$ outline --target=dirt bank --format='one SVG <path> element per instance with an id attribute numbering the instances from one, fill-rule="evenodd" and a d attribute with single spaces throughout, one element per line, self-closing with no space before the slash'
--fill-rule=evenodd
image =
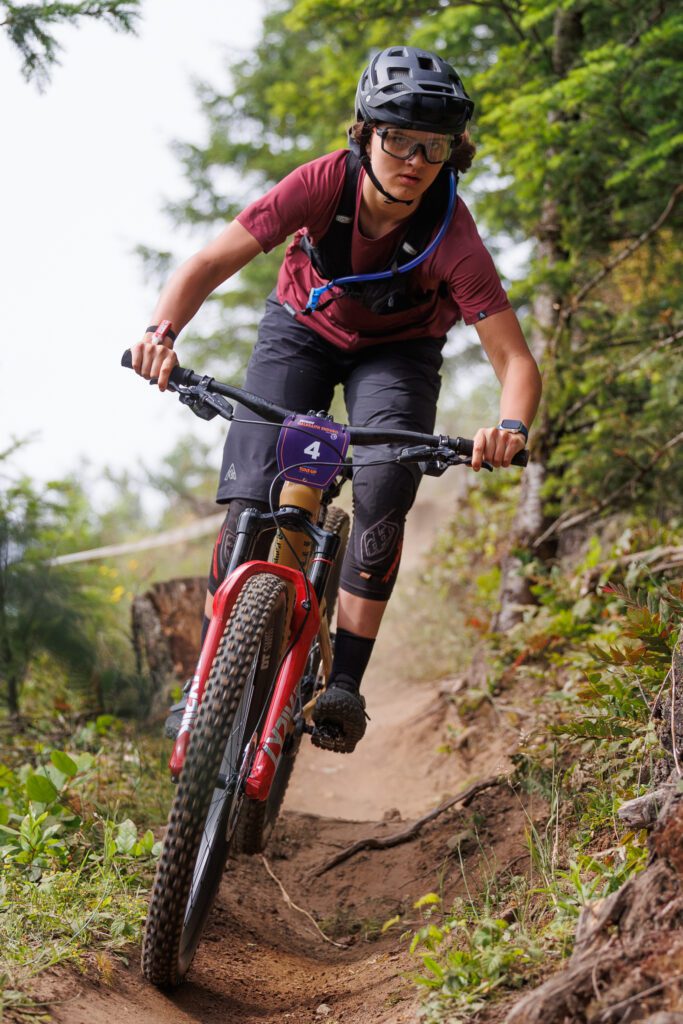
<path id="1" fill-rule="evenodd" d="M 518 869 L 526 856 L 524 829 L 535 808 L 523 806 L 506 786 L 481 794 L 474 805 L 444 813 L 414 841 L 388 850 L 364 852 L 322 875 L 315 874 L 326 860 L 363 836 L 386 836 L 476 779 L 503 771 L 515 742 L 515 728 L 482 714 L 481 726 L 454 738 L 444 719 L 443 680 L 425 681 L 426 662 L 411 639 L 410 588 L 422 556 L 452 500 L 452 484 L 445 479 L 430 482 L 411 519 L 401 586 L 364 687 L 372 719 L 365 739 L 353 756 L 332 755 L 304 744 L 287 798 L 285 811 L 268 851 L 268 865 L 294 902 L 313 916 L 331 942 L 324 941 L 306 916 L 289 906 L 261 858 L 241 858 L 228 865 L 217 906 L 185 987 L 169 997 L 141 981 L 134 950 L 127 970 L 115 965 L 110 981 L 60 974 L 42 982 L 42 994 L 52 1002 L 53 1019 L 61 1024 L 107 1024 L 116 1019 L 172 1024 L 193 1021 L 245 1024 L 275 1024 L 284 1020 L 299 1024 L 401 1024 L 418 1019 L 419 993 L 409 979 L 416 966 L 405 936 L 422 923 L 414 900 L 435 889 L 449 899 L 482 881 L 482 873 Z M 470 827 L 475 811 L 485 858 L 477 846 L 461 852 L 448 840 Z M 382 935 L 382 924 L 398 914 L 401 922 Z M 108 977 L 99 964 L 100 979 Z"/>

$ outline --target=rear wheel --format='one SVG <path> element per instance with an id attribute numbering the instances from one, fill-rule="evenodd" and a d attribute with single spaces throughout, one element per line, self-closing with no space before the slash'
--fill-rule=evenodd
<path id="1" fill-rule="evenodd" d="M 168 820 L 167 830 L 151 896 L 142 953 L 142 972 L 148 980 L 164 988 L 179 984 L 190 966 L 215 897 L 228 854 L 235 840 L 238 819 L 244 799 L 244 785 L 250 771 L 279 662 L 288 636 L 288 587 L 281 579 L 268 573 L 247 580 L 230 616 L 213 663 Z"/>
<path id="2" fill-rule="evenodd" d="M 260 853 L 266 846 L 278 817 L 290 781 L 302 736 L 290 731 L 285 742 L 268 797 L 265 802 L 244 798 L 233 851 L 249 854 Z M 348 542 L 350 523 L 349 515 L 339 507 L 329 506 L 326 511 L 322 526 L 340 537 L 339 552 L 329 578 L 325 593 L 328 623 L 331 623 L 336 604 L 342 563 Z M 320 653 L 316 642 L 312 650 L 305 678 L 316 678 L 319 669 Z M 303 705 L 313 695 L 300 692 L 294 712 L 295 718 Z"/>

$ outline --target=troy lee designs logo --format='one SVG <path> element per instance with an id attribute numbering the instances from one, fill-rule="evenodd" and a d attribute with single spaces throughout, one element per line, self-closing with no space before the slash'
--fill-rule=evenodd
<path id="1" fill-rule="evenodd" d="M 271 732 L 267 738 L 263 743 L 263 749 L 270 758 L 276 767 L 282 752 L 282 748 L 288 731 L 293 723 L 293 713 L 296 700 L 296 691 L 290 699 L 278 718 Z"/>

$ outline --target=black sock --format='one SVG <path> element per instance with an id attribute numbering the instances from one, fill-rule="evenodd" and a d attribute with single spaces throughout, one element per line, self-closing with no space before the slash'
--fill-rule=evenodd
<path id="1" fill-rule="evenodd" d="M 330 679 L 332 683 L 337 677 L 343 677 L 350 682 L 352 681 L 358 690 L 371 656 L 375 640 L 357 635 L 344 629 L 338 629 L 336 635 L 333 661 Z"/>

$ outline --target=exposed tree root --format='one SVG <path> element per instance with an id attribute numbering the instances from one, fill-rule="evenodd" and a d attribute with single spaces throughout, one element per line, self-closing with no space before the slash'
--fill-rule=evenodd
<path id="1" fill-rule="evenodd" d="M 581 915 L 577 929 L 575 949 L 567 967 L 518 1002 L 506 1018 L 506 1024 L 621 1024 L 628 1021 L 644 1021 L 657 1011 L 680 1009 L 683 998 L 683 798 L 671 792 L 650 839 L 651 863 L 642 873 L 633 877 L 618 891 L 605 899 L 587 905 Z"/>
<path id="2" fill-rule="evenodd" d="M 424 826 L 455 805 L 460 804 L 467 806 L 480 792 L 502 784 L 508 782 L 508 775 L 498 775 L 474 784 L 455 796 L 445 801 L 435 809 L 417 820 L 405 829 L 390 836 L 382 838 L 371 836 L 365 837 L 355 842 L 327 861 L 313 874 L 316 878 L 365 849 L 387 849 L 412 840 L 418 835 Z"/>

